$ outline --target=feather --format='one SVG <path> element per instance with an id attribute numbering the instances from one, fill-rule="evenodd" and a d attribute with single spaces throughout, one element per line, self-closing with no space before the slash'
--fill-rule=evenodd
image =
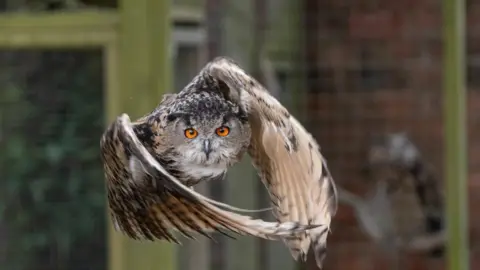
<path id="1" fill-rule="evenodd" d="M 326 243 L 332 217 L 335 215 L 337 207 L 337 194 L 334 182 L 325 161 L 315 140 L 291 114 L 259 83 L 228 58 L 219 57 L 210 62 L 200 73 L 196 81 L 203 78 L 216 80 L 219 86 L 217 90 L 223 93 L 226 98 L 240 105 L 248 114 L 252 132 L 249 153 L 264 185 L 268 189 L 276 217 L 279 222 L 295 221 L 301 224 L 321 224 L 325 225 L 299 234 L 294 237 L 287 237 L 283 239 L 289 248 L 294 258 L 305 260 L 310 247 L 313 248 L 317 264 L 321 269 L 326 251 Z"/>
<path id="2" fill-rule="evenodd" d="M 320 225 L 302 225 L 298 222 L 288 221 L 280 223 L 255 220 L 250 217 L 226 211 L 219 208 L 212 204 L 213 200 L 207 198 L 181 183 L 159 164 L 142 144 L 134 132 L 128 115 L 122 113 L 107 129 L 104 133 L 101 140 L 101 155 L 104 167 L 111 216 L 116 227 L 133 239 L 145 239 L 150 240 L 159 239 L 179 243 L 170 230 L 175 229 L 186 237 L 193 238 L 193 233 L 198 233 L 210 237 L 209 233 L 216 231 L 222 233 L 232 232 L 243 235 L 250 235 L 273 240 L 283 237 L 293 237 L 297 234 L 309 229 L 316 228 Z"/>

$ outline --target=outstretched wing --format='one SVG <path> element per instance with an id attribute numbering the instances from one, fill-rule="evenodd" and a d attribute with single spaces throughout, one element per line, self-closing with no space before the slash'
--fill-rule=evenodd
<path id="1" fill-rule="evenodd" d="M 122 114 L 108 128 L 103 135 L 101 141 L 101 151 L 108 191 L 108 199 L 112 218 L 117 229 L 125 233 L 132 238 L 153 240 L 156 238 L 179 243 L 170 230 L 175 229 L 181 232 L 186 237 L 193 238 L 192 233 L 196 232 L 209 237 L 208 233 L 214 231 L 223 232 L 228 231 L 244 235 L 251 235 L 268 239 L 276 239 L 280 236 L 289 236 L 317 226 L 308 225 L 304 226 L 296 222 L 277 223 L 251 219 L 250 217 L 222 210 L 213 205 L 211 200 L 196 192 L 181 183 L 161 166 L 146 149 L 135 135 L 128 115 Z"/>
<path id="2" fill-rule="evenodd" d="M 252 131 L 251 144 L 249 150 L 253 162 L 270 194 L 275 216 L 280 222 L 293 221 L 303 224 L 321 224 L 325 225 L 301 234 L 297 237 L 284 239 L 295 259 L 301 256 L 304 260 L 311 245 L 316 255 L 317 266 L 321 267 L 326 251 L 326 240 L 331 220 L 337 209 L 337 196 L 335 186 L 324 159 L 315 140 L 293 116 L 259 83 L 228 58 L 216 58 L 203 69 L 199 76 L 215 80 L 219 86 L 218 90 L 222 92 L 226 98 L 240 104 L 248 113 Z"/>

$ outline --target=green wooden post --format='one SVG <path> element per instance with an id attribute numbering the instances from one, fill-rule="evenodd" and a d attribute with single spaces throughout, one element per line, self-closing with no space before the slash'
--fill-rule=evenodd
<path id="1" fill-rule="evenodd" d="M 133 120 L 151 111 L 159 102 L 163 93 L 169 90 L 171 77 L 170 72 L 171 65 L 168 52 L 171 22 L 169 17 L 170 7 L 170 1 L 163 0 L 120 0 L 120 19 L 118 33 L 117 48 L 118 58 L 118 83 L 114 83 L 119 89 L 115 91 L 116 95 L 110 102 L 117 102 L 109 107 L 116 108 L 117 115 L 123 112 L 128 113 Z M 113 231 L 110 225 L 110 270 L 171 270 L 176 268 L 176 253 L 173 245 L 163 242 L 141 242 L 128 239 L 119 233 Z"/>
<path id="2" fill-rule="evenodd" d="M 448 265 L 450 270 L 469 270 L 468 223 L 467 162 L 466 105 L 465 44 L 466 33 L 465 28 L 465 0 L 443 0 L 444 18 L 444 95 L 445 117 L 445 138 L 446 142 L 445 161 L 445 173 L 446 177 L 448 248 Z"/>

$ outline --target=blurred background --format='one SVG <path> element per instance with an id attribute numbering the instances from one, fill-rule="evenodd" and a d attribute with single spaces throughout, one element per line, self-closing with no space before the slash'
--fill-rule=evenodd
<path id="1" fill-rule="evenodd" d="M 412 269 L 432 270 L 447 269 L 446 234 L 445 164 L 453 160 L 445 156 L 444 77 L 444 26 L 447 21 L 442 14 L 442 2 L 429 0 L 299 0 L 172 0 L 0 0 L 0 192 L 0 270 L 148 270 L 270 270 L 317 269 L 310 258 L 306 263 L 295 263 L 283 243 L 244 237 L 233 240 L 219 236 L 216 243 L 200 238 L 196 241 L 183 240 L 182 246 L 159 243 L 137 243 L 115 232 L 107 219 L 103 172 L 99 155 L 99 140 L 106 123 L 125 111 L 135 118 L 152 110 L 159 102 L 162 94 L 181 90 L 207 61 L 218 55 L 230 56 L 264 84 L 316 137 L 338 186 L 341 205 L 331 227 L 325 269 Z M 458 104 L 468 112 L 466 128 L 461 130 L 468 140 L 468 175 L 458 178 L 460 189 L 451 199 L 460 202 L 459 207 L 449 212 L 458 221 L 460 234 L 463 217 L 471 211 L 465 234 L 470 241 L 456 241 L 451 247 L 470 254 L 470 269 L 480 268 L 480 221 L 472 211 L 480 202 L 480 150 L 480 118 L 476 112 L 480 109 L 480 1 L 467 1 L 466 25 L 467 60 L 465 69 L 468 87 L 466 104 Z M 270 201 L 250 162 L 246 160 L 229 172 L 227 181 L 200 186 L 199 191 L 239 207 L 253 209 L 267 207 Z M 462 162 L 451 170 L 462 171 Z M 270 220 L 270 214 L 254 214 Z M 461 185 L 468 176 L 467 187 Z M 468 206 L 460 204 L 468 198 Z"/>

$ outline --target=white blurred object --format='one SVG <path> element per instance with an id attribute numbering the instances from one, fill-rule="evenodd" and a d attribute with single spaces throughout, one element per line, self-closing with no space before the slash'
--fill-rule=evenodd
<path id="1" fill-rule="evenodd" d="M 387 188 L 387 184 L 382 181 L 377 182 L 373 191 L 365 199 L 348 191 L 340 187 L 337 187 L 338 194 L 340 203 L 345 203 L 351 206 L 354 210 L 357 219 L 361 228 L 381 249 L 391 260 L 392 269 L 397 269 L 399 264 L 398 260 L 399 258 L 395 223 Z"/>

